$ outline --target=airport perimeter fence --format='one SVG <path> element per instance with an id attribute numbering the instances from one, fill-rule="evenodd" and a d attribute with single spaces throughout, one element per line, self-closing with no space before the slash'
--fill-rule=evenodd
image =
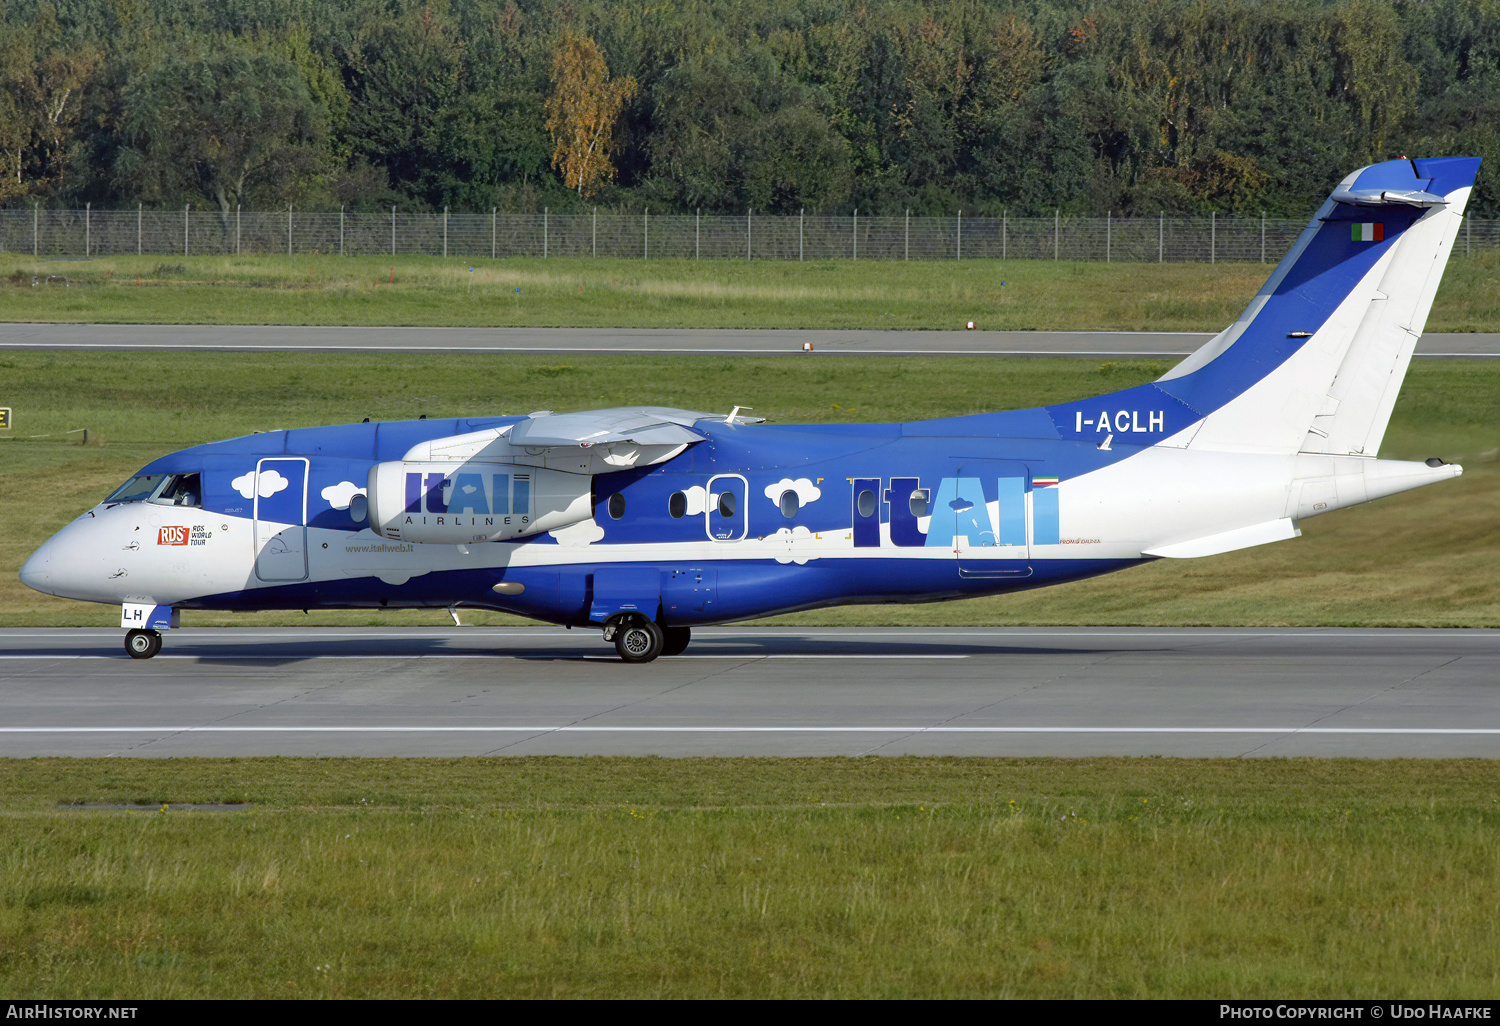
<path id="1" fill-rule="evenodd" d="M 80 257 L 130 254 L 172 256 L 251 254 L 386 256 L 422 255 L 466 258 L 573 257 L 787 260 L 930 260 L 998 259 L 1145 262 L 1278 262 L 1306 225 L 1306 220 L 1259 217 L 1123 218 L 1114 216 L 976 217 L 762 215 L 553 214 L 350 212 L 166 210 L 62 210 L 37 207 L 0 210 L 0 250 L 42 257 Z M 1457 256 L 1500 249 L 1500 220 L 1467 218 L 1454 248 Z"/>

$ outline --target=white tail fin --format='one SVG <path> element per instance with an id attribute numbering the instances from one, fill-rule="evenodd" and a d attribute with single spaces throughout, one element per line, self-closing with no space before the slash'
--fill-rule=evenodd
<path id="1" fill-rule="evenodd" d="M 1157 382 L 1157 386 L 1204 416 L 1200 424 L 1165 443 L 1199 450 L 1375 456 L 1446 264 L 1479 163 L 1477 157 L 1390 161 L 1358 170 L 1339 185 L 1239 319 L 1216 338 Z"/>

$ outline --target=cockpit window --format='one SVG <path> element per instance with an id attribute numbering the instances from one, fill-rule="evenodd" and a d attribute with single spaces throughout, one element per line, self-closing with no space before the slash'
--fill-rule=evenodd
<path id="1" fill-rule="evenodd" d="M 106 503 L 148 501 L 156 504 L 197 507 L 201 505 L 200 473 L 195 473 L 139 475 L 130 479 L 107 498 Z"/>
<path id="2" fill-rule="evenodd" d="M 142 501 L 152 496 L 169 476 L 165 474 L 151 474 L 132 477 L 106 499 L 106 503 L 116 503 Z"/>
<path id="3" fill-rule="evenodd" d="M 200 475 L 196 473 L 188 473 L 173 476 L 157 501 L 168 502 L 173 505 L 198 507 L 201 503 Z"/>

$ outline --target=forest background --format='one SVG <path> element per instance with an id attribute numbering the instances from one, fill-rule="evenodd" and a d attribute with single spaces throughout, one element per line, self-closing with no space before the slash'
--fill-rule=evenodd
<path id="1" fill-rule="evenodd" d="M 0 9 L 0 206 L 176 207 L 401 210 L 611 211 L 912 214 L 1167 213 L 1305 216 L 1350 169 L 1399 154 L 1486 157 L 1469 214 L 1500 215 L 1500 0 L 861 0 L 115 0 L 8 0 Z"/>

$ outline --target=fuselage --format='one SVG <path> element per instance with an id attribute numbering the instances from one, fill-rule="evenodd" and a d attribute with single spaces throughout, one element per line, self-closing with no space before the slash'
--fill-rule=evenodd
<path id="1" fill-rule="evenodd" d="M 923 602 L 1037 586 L 1113 571 L 1151 558 L 1152 550 L 1211 534 L 1315 514 L 1292 482 L 1329 478 L 1337 458 L 1298 455 L 1224 454 L 1114 440 L 1008 437 L 998 432 L 1036 421 L 1033 410 L 933 422 L 845 427 L 702 423 L 703 440 L 663 463 L 588 476 L 536 465 L 469 460 L 435 472 L 432 463 L 403 460 L 423 442 L 513 426 L 520 418 L 389 422 L 271 432 L 181 450 L 141 468 L 135 493 L 100 504 L 64 528 L 26 563 L 22 579 L 38 590 L 80 600 L 222 610 L 458 606 L 503 610 L 559 624 L 601 624 L 623 610 L 638 610 L 667 625 L 702 625 L 847 602 Z M 378 534 L 368 496 L 374 471 L 410 485 Z M 471 541 L 498 532 L 521 532 L 509 541 Z M 1127 409 L 1117 420 L 1126 427 L 1141 414 Z M 1388 461 L 1356 460 L 1352 473 Z M 549 472 L 562 483 L 536 487 Z"/>

